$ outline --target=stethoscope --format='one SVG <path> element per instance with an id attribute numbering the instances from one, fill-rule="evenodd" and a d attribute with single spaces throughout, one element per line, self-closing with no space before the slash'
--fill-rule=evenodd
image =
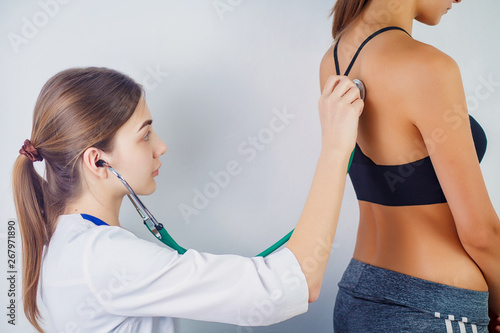
<path id="1" fill-rule="evenodd" d="M 103 160 L 98 160 L 96 164 L 99 167 L 107 167 L 109 171 L 115 175 L 123 184 L 129 192 L 128 197 L 141 217 L 148 230 L 159 240 L 167 246 L 176 251 L 180 254 L 184 254 L 187 250 L 178 244 L 167 231 L 163 225 L 164 224 L 159 223 L 154 216 L 141 201 L 132 188 L 127 182 L 119 173 Z M 265 257 L 284 245 L 290 238 L 294 231 L 294 229 L 267 249 L 255 256 L 260 256 Z M 360 97 L 365 101 L 366 91 L 364 84 L 359 79 L 354 79 L 353 81 L 360 91 Z M 349 172 L 354 155 L 354 150 L 350 157 L 347 172 Z"/>

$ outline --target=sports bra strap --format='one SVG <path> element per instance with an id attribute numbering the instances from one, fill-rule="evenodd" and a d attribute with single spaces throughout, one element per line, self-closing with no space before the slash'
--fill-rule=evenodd
<path id="1" fill-rule="evenodd" d="M 358 49 L 344 74 L 346 76 L 349 74 L 359 54 L 364 46 L 372 39 L 378 35 L 386 31 L 393 30 L 400 30 L 412 37 L 410 34 L 403 29 L 399 27 L 395 26 L 390 26 L 381 29 L 375 32 L 365 39 Z M 340 75 L 340 71 L 337 53 L 338 47 L 340 40 L 340 36 L 339 38 L 335 45 L 334 50 L 334 56 L 336 71 L 337 75 Z"/>

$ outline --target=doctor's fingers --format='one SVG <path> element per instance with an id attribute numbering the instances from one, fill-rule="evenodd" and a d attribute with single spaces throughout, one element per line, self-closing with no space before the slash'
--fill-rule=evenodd
<path id="1" fill-rule="evenodd" d="M 339 113 L 353 113 L 356 117 L 360 115 L 364 106 L 364 104 L 360 96 L 359 89 L 352 82 L 352 85 L 348 83 L 344 86 L 340 86 L 340 82 L 339 84 L 333 93 L 327 96 L 325 95 L 320 98 L 318 105 L 321 118 L 327 118 L 331 117 L 335 118 L 339 116 Z M 345 91 L 345 94 L 341 93 Z"/>
<path id="2" fill-rule="evenodd" d="M 327 80 L 323 89 L 322 98 L 325 98 L 329 96 L 335 96 L 340 97 L 344 95 L 351 87 L 355 86 L 354 82 L 346 76 L 332 75 Z"/>
<path id="3" fill-rule="evenodd" d="M 330 95 L 337 85 L 345 76 L 336 75 L 332 75 L 330 76 L 329 76 L 323 88 L 322 95 L 322 97 Z"/>
<path id="4" fill-rule="evenodd" d="M 360 92 L 360 91 L 353 82 L 353 86 L 349 85 L 350 89 L 345 92 L 343 96 L 340 97 L 341 101 L 344 103 L 353 104 L 356 100 L 361 99 Z"/>

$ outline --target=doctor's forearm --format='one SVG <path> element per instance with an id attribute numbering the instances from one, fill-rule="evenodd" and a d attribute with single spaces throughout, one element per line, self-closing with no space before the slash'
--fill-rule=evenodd
<path id="1" fill-rule="evenodd" d="M 346 174 L 350 153 L 338 150 L 330 150 L 321 152 L 309 194 L 304 209 L 293 234 L 287 246 L 295 255 L 305 275 L 309 289 L 309 302 L 314 302 L 319 296 L 323 278 L 333 243 L 339 215 L 346 179 Z"/>

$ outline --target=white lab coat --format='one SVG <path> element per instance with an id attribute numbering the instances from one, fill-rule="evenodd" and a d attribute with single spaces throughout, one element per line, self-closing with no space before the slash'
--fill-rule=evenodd
<path id="1" fill-rule="evenodd" d="M 291 251 L 284 248 L 265 258 L 258 257 L 250 258 L 233 255 L 215 255 L 189 250 L 183 255 L 162 246 L 139 238 L 124 228 L 115 226 L 98 226 L 76 214 L 61 216 L 54 234 L 48 246 L 44 248 L 40 285 L 40 296 L 50 315 L 51 326 L 58 332 L 70 333 L 99 332 L 175 332 L 175 318 L 181 318 L 228 323 L 244 326 L 264 326 L 279 322 L 308 311 L 308 290 L 305 278 L 295 257 Z"/>

